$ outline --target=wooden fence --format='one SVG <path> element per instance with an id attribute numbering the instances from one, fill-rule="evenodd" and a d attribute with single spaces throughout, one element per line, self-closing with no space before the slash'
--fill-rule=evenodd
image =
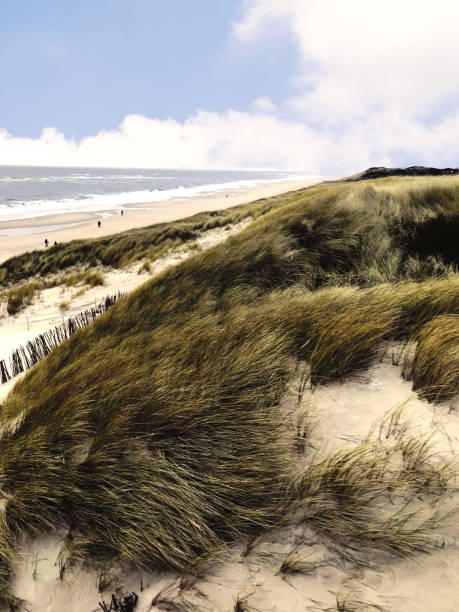
<path id="1" fill-rule="evenodd" d="M 68 318 L 59 325 L 40 334 L 33 340 L 29 341 L 25 345 L 13 350 L 9 359 L 9 364 L 4 360 L 0 360 L 0 383 L 4 384 L 14 377 L 30 368 L 44 357 L 59 344 L 71 336 L 78 330 L 86 326 L 95 320 L 99 316 L 108 310 L 124 293 L 118 292 L 117 294 L 105 297 L 99 304 L 87 310 L 81 312 L 72 317 Z"/>

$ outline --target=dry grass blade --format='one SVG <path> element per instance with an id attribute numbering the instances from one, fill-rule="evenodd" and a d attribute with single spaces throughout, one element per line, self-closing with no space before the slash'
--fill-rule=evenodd
<path id="1" fill-rule="evenodd" d="M 294 441 L 296 451 L 300 454 L 304 454 L 312 431 L 315 423 L 315 417 L 312 406 L 309 406 L 305 409 L 297 412 L 296 423 L 296 433 Z"/>
<path id="2" fill-rule="evenodd" d="M 324 608 L 322 612 L 389 612 L 387 608 L 376 604 L 365 602 L 351 595 L 343 596 L 338 595 L 336 599 L 336 606 Z"/>

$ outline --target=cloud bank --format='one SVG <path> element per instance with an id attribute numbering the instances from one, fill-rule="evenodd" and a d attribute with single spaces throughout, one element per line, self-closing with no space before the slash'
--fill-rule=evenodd
<path id="1" fill-rule="evenodd" d="M 0 130 L 0 164 L 202 168 L 273 168 L 317 172 L 332 175 L 345 174 L 371 165 L 417 163 L 437 165 L 457 165 L 459 161 L 459 44 L 459 4 L 454 0 L 438 0 L 434 3 L 423 0 L 387 0 L 383 3 L 353 0 L 244 0 L 240 20 L 232 26 L 231 35 L 241 47 L 252 45 L 263 46 L 272 28 L 281 26 L 295 40 L 301 62 L 299 72 L 293 76 L 297 94 L 277 106 L 261 94 L 246 112 L 231 110 L 221 113 L 199 111 L 181 124 L 173 119 L 164 120 L 129 114 L 117 128 L 75 142 L 52 128 L 45 128 L 38 139 L 18 138 Z"/>
<path id="2" fill-rule="evenodd" d="M 0 131 L 0 164 L 97 166 L 116 167 L 193 168 L 220 169 L 243 168 L 258 168 L 303 169 L 319 167 L 316 158 L 320 143 L 311 129 L 303 123 L 282 120 L 265 111 L 249 113 L 229 111 L 223 114 L 200 112 L 183 123 L 171 119 L 163 121 L 138 115 L 128 115 L 116 130 L 102 132 L 78 141 L 67 139 L 54 128 L 46 128 L 38 139 L 14 137 L 4 131 Z M 307 143 L 315 139 L 315 150 Z M 321 155 L 327 154 L 324 148 Z"/>

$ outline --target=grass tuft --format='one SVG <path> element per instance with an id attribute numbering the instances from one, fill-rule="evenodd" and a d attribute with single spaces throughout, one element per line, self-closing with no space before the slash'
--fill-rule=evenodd
<path id="1" fill-rule="evenodd" d="M 459 317 L 455 315 L 442 315 L 434 318 L 423 327 L 419 334 L 412 370 L 412 376 L 414 383 L 414 389 L 419 389 L 422 395 L 430 401 L 436 402 L 450 400 L 457 396 L 459 392 Z"/>
<path id="2" fill-rule="evenodd" d="M 313 573 L 317 568 L 323 566 L 324 562 L 313 561 L 311 558 L 311 553 L 301 552 L 300 547 L 296 547 L 284 558 L 280 567 L 278 573 L 285 577 L 290 575 L 301 574 L 305 575 Z"/>
<path id="3" fill-rule="evenodd" d="M 31 281 L 22 284 L 9 290 L 7 294 L 7 311 L 10 316 L 16 314 L 27 305 L 31 303 L 36 294 L 45 287 L 44 283 L 40 281 Z"/>
<path id="4" fill-rule="evenodd" d="M 425 518 L 416 508 L 416 499 L 422 493 L 440 496 L 447 493 L 450 482 L 456 473 L 448 466 L 432 462 L 431 444 L 429 440 L 403 439 L 392 450 L 369 442 L 332 454 L 310 465 L 294 483 L 290 491 L 292 508 L 303 512 L 303 520 L 330 539 L 334 547 L 342 551 L 348 549 L 363 553 L 377 549 L 397 557 L 434 550 L 436 542 L 431 531 L 447 520 L 448 514 L 435 510 Z M 398 462 L 401 450 L 402 462 Z"/>

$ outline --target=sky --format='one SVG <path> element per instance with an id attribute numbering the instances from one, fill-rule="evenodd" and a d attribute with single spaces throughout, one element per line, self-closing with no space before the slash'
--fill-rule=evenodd
<path id="1" fill-rule="evenodd" d="M 172 0 L 80 0 L 74 3 L 57 0 L 2 0 L 0 7 L 0 164 L 178 168 L 240 169 L 262 168 L 298 171 L 338 176 L 374 165 L 459 165 L 459 3 L 455 0 L 387 0 L 383 3 L 354 0 Z"/>

